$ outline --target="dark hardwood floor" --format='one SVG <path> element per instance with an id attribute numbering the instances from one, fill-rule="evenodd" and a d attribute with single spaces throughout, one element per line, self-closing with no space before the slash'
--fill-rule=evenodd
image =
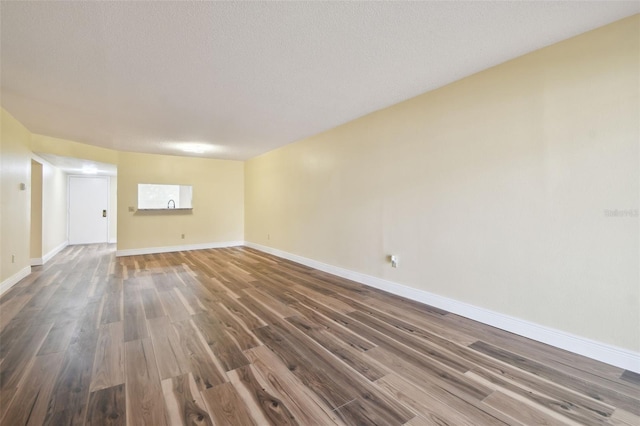
<path id="1" fill-rule="evenodd" d="M 640 425 L 640 375 L 572 354 L 436 309 L 244 247 L 116 258 L 113 245 L 70 246 L 45 266 L 37 269 L 0 298 L 0 421 L 2 425 L 78 424 L 105 425 L 370 425 L 472 425 L 531 424 Z"/>

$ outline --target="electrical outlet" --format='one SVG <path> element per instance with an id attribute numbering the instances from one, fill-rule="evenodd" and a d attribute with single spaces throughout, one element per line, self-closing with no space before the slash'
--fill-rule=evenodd
<path id="1" fill-rule="evenodd" d="M 12 254 L 11 259 L 11 263 L 15 263 L 15 255 Z"/>
<path id="2" fill-rule="evenodd" d="M 270 240 L 270 234 L 268 234 L 267 237 L 268 240 Z"/>
<path id="3" fill-rule="evenodd" d="M 396 255 L 390 255 L 390 259 L 391 265 L 393 268 L 397 268 L 398 266 L 398 256 Z"/>
<path id="4" fill-rule="evenodd" d="M 185 239 L 185 234 L 183 234 L 185 233 L 181 234 L 181 239 Z"/>

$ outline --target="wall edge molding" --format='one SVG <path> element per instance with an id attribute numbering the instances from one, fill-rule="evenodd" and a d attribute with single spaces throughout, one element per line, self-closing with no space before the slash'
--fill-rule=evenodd
<path id="1" fill-rule="evenodd" d="M 40 266 L 44 264 L 43 259 L 44 258 L 31 258 L 30 261 L 30 265 L 33 266 Z"/>
<path id="2" fill-rule="evenodd" d="M 31 274 L 31 266 L 26 266 L 15 274 L 9 277 L 0 283 L 0 295 L 4 294 L 7 291 L 20 281 L 26 277 Z"/>
<path id="3" fill-rule="evenodd" d="M 640 353 L 575 335 L 570 333 L 490 310 L 390 281 L 317 261 L 267 246 L 245 241 L 245 246 L 345 278 L 400 296 L 436 307 L 461 316 L 534 340 L 580 355 L 624 369 L 640 373 Z"/>
<path id="4" fill-rule="evenodd" d="M 154 247 L 131 249 L 116 250 L 116 257 L 151 254 L 197 250 L 232 247 L 244 245 L 244 241 L 228 241 L 224 242 L 219 242 L 203 243 L 186 245 L 172 246 Z"/>
<path id="5" fill-rule="evenodd" d="M 68 241 L 64 241 L 46 254 L 42 257 L 42 261 L 41 265 L 45 264 L 61 251 L 68 246 Z"/>

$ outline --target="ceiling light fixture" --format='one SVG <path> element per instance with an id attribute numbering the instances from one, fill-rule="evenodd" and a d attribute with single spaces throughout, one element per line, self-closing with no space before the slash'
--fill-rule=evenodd
<path id="1" fill-rule="evenodd" d="M 198 154 L 202 154 L 212 150 L 212 148 L 209 144 L 201 143 L 190 142 L 188 143 L 180 143 L 178 148 L 184 152 Z"/>

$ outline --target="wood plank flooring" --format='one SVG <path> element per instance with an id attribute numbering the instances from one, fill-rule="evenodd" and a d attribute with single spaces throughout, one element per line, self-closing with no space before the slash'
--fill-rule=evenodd
<path id="1" fill-rule="evenodd" d="M 640 375 L 559 350 L 449 313 L 244 247 L 116 258 L 113 245 L 70 246 L 46 265 L 37 269 L 0 298 L 0 425 L 7 425 L 307 425 L 530 425 L 535 424 L 640 425 Z"/>

